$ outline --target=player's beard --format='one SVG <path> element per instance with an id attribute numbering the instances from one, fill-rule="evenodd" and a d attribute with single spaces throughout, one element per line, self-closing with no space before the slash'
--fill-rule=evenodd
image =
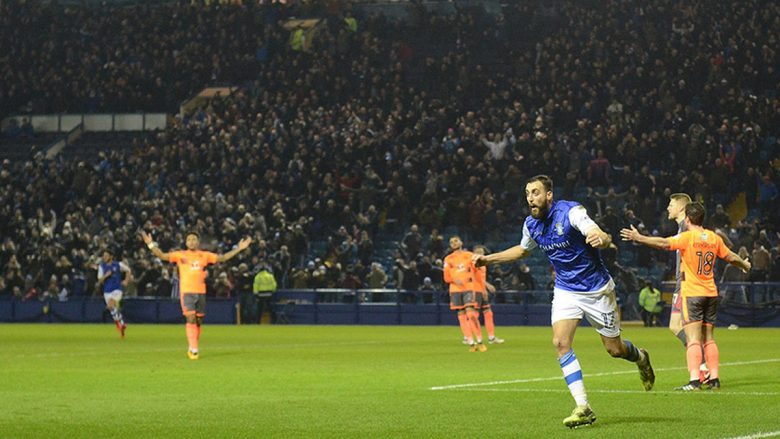
<path id="1" fill-rule="evenodd" d="M 535 211 L 531 205 L 529 205 L 531 216 L 535 219 L 542 219 L 547 217 L 549 211 L 549 207 L 547 201 L 544 201 L 542 205 L 538 206 Z"/>

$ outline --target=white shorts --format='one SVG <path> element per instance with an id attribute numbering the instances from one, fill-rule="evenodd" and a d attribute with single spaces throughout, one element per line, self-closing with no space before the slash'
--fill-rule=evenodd
<path id="1" fill-rule="evenodd" d="M 560 320 L 575 319 L 582 319 L 583 315 L 587 318 L 588 322 L 595 328 L 598 333 L 606 337 L 616 337 L 620 335 L 620 322 L 618 316 L 614 281 L 610 280 L 606 285 L 597 291 L 589 292 L 569 292 L 556 289 L 552 303 L 551 316 L 552 323 Z"/>
<path id="2" fill-rule="evenodd" d="M 106 304 L 108 305 L 109 301 L 113 299 L 117 305 L 122 299 L 123 294 L 121 290 L 113 290 L 113 291 L 105 293 L 104 294 L 104 299 Z"/>

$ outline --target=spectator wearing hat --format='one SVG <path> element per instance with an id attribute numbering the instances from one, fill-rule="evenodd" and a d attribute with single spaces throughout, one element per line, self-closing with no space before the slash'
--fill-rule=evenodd
<path id="1" fill-rule="evenodd" d="M 434 300 L 434 293 L 437 289 L 433 283 L 431 277 L 424 277 L 422 284 L 417 288 L 421 293 L 421 298 L 423 303 L 432 303 Z"/>

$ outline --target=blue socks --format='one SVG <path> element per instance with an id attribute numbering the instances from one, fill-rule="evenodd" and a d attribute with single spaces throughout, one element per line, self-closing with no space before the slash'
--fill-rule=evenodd
<path id="1" fill-rule="evenodd" d="M 629 341 L 625 340 L 624 342 L 627 348 L 627 353 L 625 357 L 622 357 L 628 361 L 636 363 L 640 360 L 641 355 L 638 349 Z"/>

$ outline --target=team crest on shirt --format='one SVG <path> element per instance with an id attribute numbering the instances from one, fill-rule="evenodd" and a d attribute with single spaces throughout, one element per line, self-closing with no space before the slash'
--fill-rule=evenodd
<path id="1" fill-rule="evenodd" d="M 555 225 L 555 229 L 556 233 L 560 236 L 562 236 L 564 232 L 563 227 L 561 223 L 556 223 Z"/>
<path id="2" fill-rule="evenodd" d="M 708 240 L 708 234 L 705 232 L 701 234 L 701 240 L 706 241 Z"/>

